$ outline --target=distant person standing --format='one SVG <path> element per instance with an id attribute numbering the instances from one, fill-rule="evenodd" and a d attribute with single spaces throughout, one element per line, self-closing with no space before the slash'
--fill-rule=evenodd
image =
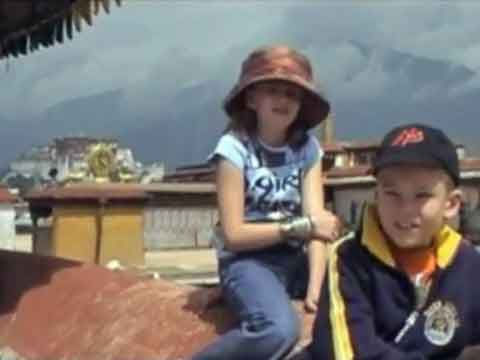
<path id="1" fill-rule="evenodd" d="M 54 167 L 49 170 L 48 175 L 52 183 L 57 183 L 58 169 L 55 167 Z"/>
<path id="2" fill-rule="evenodd" d="M 305 56 L 287 46 L 272 46 L 254 50 L 243 63 L 239 80 L 225 100 L 224 107 L 231 120 L 210 159 L 216 166 L 216 179 L 220 224 L 217 230 L 216 242 L 221 287 L 227 302 L 239 319 L 239 326 L 222 335 L 219 339 L 195 356 L 193 360 L 227 359 L 232 360 L 279 359 L 286 355 L 298 339 L 300 328 L 296 313 L 290 302 L 290 295 L 305 295 L 305 305 L 308 311 L 316 311 L 325 268 L 326 256 L 326 243 L 335 240 L 342 229 L 338 219 L 324 208 L 321 160 L 323 153 L 317 139 L 307 131 L 328 117 L 330 105 L 315 87 L 310 62 Z M 308 247 L 308 256 L 303 249 Z"/>

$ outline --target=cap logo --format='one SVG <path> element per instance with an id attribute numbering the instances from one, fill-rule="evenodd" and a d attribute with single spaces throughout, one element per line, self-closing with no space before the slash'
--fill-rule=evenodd
<path id="1" fill-rule="evenodd" d="M 405 129 L 399 134 L 396 137 L 392 142 L 391 145 L 394 146 L 406 146 L 407 144 L 418 143 L 423 141 L 424 139 L 424 132 L 421 130 L 417 128 L 408 128 L 410 129 Z"/>

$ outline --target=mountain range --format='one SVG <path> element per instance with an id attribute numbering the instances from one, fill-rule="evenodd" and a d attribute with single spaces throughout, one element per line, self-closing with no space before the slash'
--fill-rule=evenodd
<path id="1" fill-rule="evenodd" d="M 21 152 L 34 145 L 46 144 L 53 137 L 80 135 L 118 138 L 122 144 L 131 147 L 137 160 L 144 162 L 163 161 L 170 170 L 177 166 L 202 162 L 213 148 L 227 121 L 221 109 L 221 100 L 228 89 L 222 76 L 217 76 L 175 89 L 143 111 L 133 110 L 129 105 L 131 93 L 126 89 L 114 89 L 84 97 L 71 99 L 57 103 L 28 121 L 16 122 L 0 114 L 0 122 L 5 125 L 1 135 L 0 163 L 4 166 Z M 424 122 L 444 129 L 455 142 L 465 144 L 469 154 L 480 155 L 480 146 L 476 138 L 480 132 L 480 122 L 476 121 L 478 102 L 480 98 L 480 86 L 474 86 L 479 74 L 467 67 L 450 62 L 434 60 L 391 49 L 369 47 L 361 43 L 350 41 L 348 45 L 360 56 L 364 65 L 352 71 L 348 71 L 332 85 L 331 101 L 335 116 L 335 127 L 336 137 L 342 140 L 377 140 L 393 126 L 407 122 Z"/>

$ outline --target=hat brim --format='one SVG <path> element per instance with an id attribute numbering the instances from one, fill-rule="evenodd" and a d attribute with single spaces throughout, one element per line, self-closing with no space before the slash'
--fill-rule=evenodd
<path id="1" fill-rule="evenodd" d="M 302 121 L 305 121 L 308 128 L 313 128 L 327 118 L 330 111 L 330 104 L 320 92 L 312 83 L 307 81 L 301 77 L 293 74 L 269 74 L 251 78 L 246 81 L 237 84 L 230 92 L 224 100 L 224 109 L 230 117 L 236 112 L 245 108 L 245 90 L 252 85 L 256 83 L 273 80 L 277 80 L 284 81 L 295 84 L 305 90 L 305 96 L 302 102 Z"/>
<path id="2" fill-rule="evenodd" d="M 375 176 L 377 175 L 379 171 L 385 168 L 393 166 L 407 165 L 416 166 L 436 168 L 443 168 L 441 162 L 437 161 L 430 156 L 423 156 L 417 153 L 398 152 L 382 156 L 380 160 L 375 160 L 371 169 L 370 173 Z"/>

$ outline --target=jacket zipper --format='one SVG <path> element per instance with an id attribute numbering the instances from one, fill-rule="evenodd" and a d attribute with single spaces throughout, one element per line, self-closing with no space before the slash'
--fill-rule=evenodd
<path id="1" fill-rule="evenodd" d="M 438 284 L 439 270 L 440 269 L 436 269 L 430 281 L 429 286 L 428 284 L 427 295 L 423 298 L 419 300 L 417 295 L 415 297 L 415 308 L 410 314 L 405 321 L 404 325 L 398 333 L 394 340 L 394 342 L 398 344 L 406 334 L 415 324 L 421 312 L 425 309 L 427 304 L 431 301 L 432 295 L 434 289 L 434 285 Z M 416 285 L 409 280 L 410 283 L 413 288 L 415 294 L 417 294 Z"/>

